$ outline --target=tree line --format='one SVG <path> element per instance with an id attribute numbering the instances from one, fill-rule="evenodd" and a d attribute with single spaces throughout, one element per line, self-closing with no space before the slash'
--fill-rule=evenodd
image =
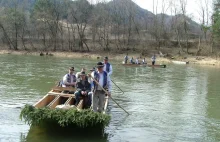
<path id="1" fill-rule="evenodd" d="M 36 50 L 47 51 L 51 50 L 56 51 L 80 51 L 103 50 L 133 50 L 137 47 L 141 47 L 144 49 L 146 45 L 150 46 L 155 46 L 159 49 L 166 47 L 174 46 L 178 47 L 180 51 L 189 52 L 190 45 L 193 41 L 197 43 L 198 53 L 203 48 L 202 43 L 208 46 L 208 52 L 213 52 L 213 47 L 217 42 L 220 36 L 219 31 L 220 24 L 220 19 L 218 6 L 219 0 L 215 0 L 211 4 L 209 0 L 198 0 L 199 6 L 200 24 L 193 22 L 187 12 L 187 0 L 161 0 L 160 4 L 157 0 L 153 0 L 153 13 L 143 10 L 130 0 L 114 0 L 106 2 L 105 0 L 92 0 L 97 4 L 93 4 L 89 1 L 85 0 L 13 0 L 8 1 L 0 0 L 1 7 L 0 10 L 0 46 L 5 48 L 15 50 Z M 171 16 L 165 15 L 170 10 Z"/>

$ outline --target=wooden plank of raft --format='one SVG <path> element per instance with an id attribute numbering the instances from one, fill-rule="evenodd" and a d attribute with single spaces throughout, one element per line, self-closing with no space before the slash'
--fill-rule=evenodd
<path id="1" fill-rule="evenodd" d="M 58 105 L 59 105 L 60 98 L 59 94 L 48 106 L 48 107 L 53 108 L 54 108 Z"/>
<path id="2" fill-rule="evenodd" d="M 80 110 L 83 108 L 83 100 L 82 98 L 77 106 L 77 109 Z"/>
<path id="3" fill-rule="evenodd" d="M 75 95 L 73 94 L 68 94 L 55 92 L 50 91 L 49 93 L 48 91 L 48 95 L 59 95 L 63 97 L 75 97 Z"/>
<path id="4" fill-rule="evenodd" d="M 55 91 L 61 91 L 59 92 L 66 91 L 75 91 L 76 89 L 72 87 L 62 87 L 56 86 L 51 89 Z"/>
<path id="5" fill-rule="evenodd" d="M 73 97 L 72 96 L 70 97 L 69 98 L 64 104 L 67 105 L 71 105 L 71 104 L 73 101 Z"/>
<path id="6" fill-rule="evenodd" d="M 33 105 L 38 108 L 39 108 L 47 106 L 50 102 L 54 100 L 56 96 L 52 96 L 47 94 L 48 95 L 46 95 L 36 103 Z"/>
<path id="7" fill-rule="evenodd" d="M 49 107 L 56 101 L 56 100 L 60 98 L 59 94 L 58 96 L 57 94 L 55 97 L 54 95 L 54 99 L 46 106 Z M 49 93 L 48 95 L 50 96 Z"/>

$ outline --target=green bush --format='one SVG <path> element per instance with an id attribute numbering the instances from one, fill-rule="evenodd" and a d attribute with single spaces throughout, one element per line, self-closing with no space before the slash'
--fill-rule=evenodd
<path id="1" fill-rule="evenodd" d="M 43 122 L 49 121 L 52 122 L 56 122 L 58 125 L 62 127 L 75 126 L 80 128 L 93 127 L 99 126 L 104 127 L 108 125 L 111 117 L 108 115 L 100 113 L 94 112 L 93 111 L 88 109 L 79 111 L 76 109 L 75 108 L 66 110 L 60 109 L 51 109 L 47 107 L 41 108 L 35 108 L 34 106 L 30 105 L 25 105 L 20 114 L 20 118 L 21 120 L 24 119 L 25 123 L 27 123 L 30 125 L 38 125 Z"/>

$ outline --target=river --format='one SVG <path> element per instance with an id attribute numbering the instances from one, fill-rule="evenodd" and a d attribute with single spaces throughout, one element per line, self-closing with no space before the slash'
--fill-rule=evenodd
<path id="1" fill-rule="evenodd" d="M 44 142 L 94 141 L 125 142 L 157 142 L 161 141 L 190 142 L 215 142 L 220 141 L 220 69 L 213 67 L 206 67 L 191 65 L 180 65 L 168 64 L 166 68 L 136 67 L 125 67 L 120 65 L 120 61 L 111 61 L 114 71 L 111 79 L 125 92 L 123 93 L 113 84 L 113 91 L 112 96 L 122 107 L 128 111 L 131 115 L 127 116 L 126 113 L 111 101 L 109 107 L 109 112 L 112 117 L 110 124 L 105 130 L 105 135 L 98 137 L 86 137 L 86 133 L 83 137 L 48 135 L 42 130 L 29 128 L 31 127 L 20 120 L 19 115 L 22 108 L 25 104 L 33 104 L 46 94 L 67 71 L 69 66 L 74 66 L 76 71 L 80 71 L 81 67 L 92 68 L 96 64 L 98 60 L 84 59 L 76 59 L 49 57 L 12 55 L 0 55 L 0 68 L 1 72 L 0 77 L 0 133 L 0 142 L 33 142 L 37 141 Z"/>

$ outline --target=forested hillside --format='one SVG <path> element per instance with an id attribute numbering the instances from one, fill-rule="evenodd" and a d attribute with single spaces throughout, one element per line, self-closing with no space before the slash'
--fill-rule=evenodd
<path id="1" fill-rule="evenodd" d="M 186 13 L 176 6 L 176 10 L 174 15 L 166 15 L 163 11 L 161 12 L 153 13 L 140 7 L 131 0 L 113 0 L 108 2 L 100 1 L 94 5 L 91 4 L 86 0 L 15 0 L 0 0 L 0 44 L 2 49 L 11 49 L 16 50 L 20 49 L 25 50 L 42 50 L 46 51 L 51 50 L 58 51 L 56 50 L 81 51 L 87 51 L 100 49 L 103 50 L 129 50 L 138 47 L 144 48 L 146 46 L 150 47 L 153 46 L 158 48 L 175 46 L 181 49 L 186 48 L 187 53 L 190 46 L 190 40 L 197 41 L 201 38 L 204 38 L 203 31 L 200 24 L 196 23 L 187 16 Z"/>

